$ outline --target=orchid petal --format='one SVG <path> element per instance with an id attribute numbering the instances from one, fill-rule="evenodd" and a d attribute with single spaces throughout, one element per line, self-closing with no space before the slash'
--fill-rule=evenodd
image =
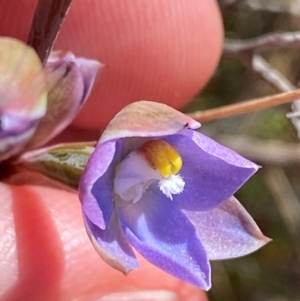
<path id="1" fill-rule="evenodd" d="M 139 267 L 139 265 L 133 251 L 126 238 L 119 224 L 117 219 L 116 212 L 114 212 L 105 230 L 100 229 L 95 225 L 85 216 L 84 217 L 85 222 L 87 231 L 90 238 L 95 248 L 103 260 L 111 266 L 119 270 L 125 274 L 128 274 L 131 270 Z"/>
<path id="2" fill-rule="evenodd" d="M 33 137 L 27 147 L 30 148 L 41 146 L 47 142 L 68 126 L 73 120 L 86 99 L 91 89 L 98 71 L 102 65 L 96 61 L 85 59 L 77 59 L 74 55 L 64 52 L 54 53 L 47 63 L 44 69 L 46 76 L 47 83 L 49 91 L 48 98 L 47 113 L 40 121 Z"/>
<path id="3" fill-rule="evenodd" d="M 121 147 L 114 141 L 109 141 L 98 146 L 90 158 L 81 179 L 79 186 L 79 197 L 81 201 L 83 211 L 90 221 L 98 227 L 105 230 L 106 225 L 110 218 L 113 210 L 114 194 L 114 176 L 116 165 L 118 164 L 121 151 Z M 99 164 L 99 160 L 101 160 L 101 164 Z"/>
<path id="4" fill-rule="evenodd" d="M 232 150 L 222 145 L 210 138 L 196 131 L 185 130 L 180 133 L 193 141 L 197 146 L 205 152 L 209 153 L 209 154 L 229 163 L 236 166 L 241 167 L 258 170 L 259 166 L 258 165 L 246 159 Z"/>
<path id="5" fill-rule="evenodd" d="M 37 121 L 33 121 L 25 120 L 16 116 L 9 116 L 7 114 L 1 116 L 2 127 L 0 130 L 0 162 L 7 159 L 23 150 L 25 145 L 32 136 L 37 125 Z M 9 130 L 5 129 L 5 124 L 8 119 L 14 119 L 15 123 L 15 128 L 10 127 Z"/>
<path id="6" fill-rule="evenodd" d="M 185 281 L 209 290 L 210 285 L 210 266 L 204 249 L 195 232 L 195 229 L 181 211 L 169 200 L 165 198 L 161 198 L 161 194 L 155 194 L 151 188 L 150 190 L 144 194 L 143 199 L 134 204 L 129 204 L 126 202 L 118 202 L 120 219 L 126 235 L 128 239 L 135 249 L 150 262 L 167 272 Z"/>
<path id="7" fill-rule="evenodd" d="M 102 135 L 99 142 L 102 143 L 109 140 L 128 137 L 155 137 L 174 134 L 187 127 L 192 129 L 196 129 L 200 127 L 200 124 L 182 113 L 164 104 L 147 101 L 138 101 L 127 106 L 118 113 L 111 121 Z"/>
<path id="8" fill-rule="evenodd" d="M 184 211 L 187 217 L 196 228 L 197 234 L 203 244 L 208 256 L 209 260 L 216 260 L 233 258 L 243 256 L 253 252 L 260 248 L 271 240 L 265 236 L 264 236 L 252 218 L 235 197 L 231 197 L 216 208 L 209 211 Z"/>
<path id="9" fill-rule="evenodd" d="M 136 151 L 132 151 L 126 158 L 122 160 L 115 175 L 114 184 L 114 191 L 124 200 L 131 201 L 135 202 L 139 200 L 144 192 L 150 184 L 154 179 L 158 180 L 162 179 L 159 173 L 153 169 L 140 153 Z"/>
<path id="10" fill-rule="evenodd" d="M 33 49 L 24 43 L 15 39 L 0 37 L 0 94 L 0 115 L 7 113 L 20 119 L 37 120 L 45 114 L 46 110 L 47 94 L 46 83 L 41 63 L 37 55 Z"/>
<path id="11" fill-rule="evenodd" d="M 212 140 L 194 131 L 189 130 L 185 130 L 178 134 L 163 138 L 174 147 L 181 155 L 183 163 L 180 173 L 185 183 L 184 193 L 179 194 L 174 196 L 174 200 L 182 209 L 193 210 L 207 210 L 212 209 L 217 206 L 223 201 L 232 196 L 258 168 L 258 166 L 240 156 L 232 151 Z"/>
<path id="12" fill-rule="evenodd" d="M 76 57 L 72 52 L 66 51 L 52 51 L 47 61 L 46 67 L 56 65 L 62 62 L 66 63 L 69 62 L 74 62 L 80 70 L 82 77 L 84 85 L 84 91 L 82 101 L 84 103 L 90 93 L 96 78 L 97 74 L 105 65 L 100 62 L 96 60 L 83 58 L 84 57 Z"/>

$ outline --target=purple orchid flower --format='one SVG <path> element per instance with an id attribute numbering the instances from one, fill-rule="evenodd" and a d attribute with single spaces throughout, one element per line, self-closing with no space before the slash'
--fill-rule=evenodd
<path id="1" fill-rule="evenodd" d="M 92 242 L 102 258 L 109 264 L 125 273 L 139 267 L 133 248 L 150 262 L 167 272 L 185 281 L 207 290 L 211 285 L 211 272 L 209 260 L 231 258 L 245 255 L 258 249 L 269 241 L 261 232 L 250 216 L 233 195 L 257 170 L 258 166 L 196 131 L 200 124 L 187 116 L 163 104 L 146 101 L 141 101 L 129 105 L 117 114 L 105 130 L 88 162 L 79 186 L 79 193 L 87 230 Z"/>

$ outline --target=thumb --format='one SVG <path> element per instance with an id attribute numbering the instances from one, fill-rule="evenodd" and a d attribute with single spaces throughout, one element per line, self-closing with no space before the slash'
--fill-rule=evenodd
<path id="1" fill-rule="evenodd" d="M 207 300 L 204 293 L 199 289 L 183 282 L 167 274 L 140 258 L 141 268 L 131 272 L 127 277 L 110 267 L 99 257 L 88 239 L 82 220 L 80 204 L 76 193 L 68 191 L 55 187 L 46 179 L 39 175 L 23 173 L 14 177 L 13 184 L 0 184 L 1 205 L 0 220 L 0 267 L 1 271 L 0 280 L 0 301 L 33 300 L 65 300 L 119 300 L 124 297 L 124 300 Z M 40 182 L 38 185 L 20 184 L 30 181 Z"/>

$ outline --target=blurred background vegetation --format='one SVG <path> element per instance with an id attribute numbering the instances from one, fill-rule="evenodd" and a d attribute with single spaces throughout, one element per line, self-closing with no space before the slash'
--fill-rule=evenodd
<path id="1" fill-rule="evenodd" d="M 274 239 L 268 245 L 251 255 L 238 259 L 212 263 L 213 269 L 213 287 L 208 294 L 211 301 L 229 300 L 234 301 L 300 301 L 300 145 L 296 130 L 286 115 L 291 110 L 289 105 L 282 105 L 258 112 L 228 118 L 203 124 L 202 131 L 211 136 L 216 140 L 235 149 L 262 166 L 256 175 L 238 192 L 237 197 L 253 217 L 265 235 Z M 300 30 L 300 0 L 247 0 L 243 1 L 227 0 L 218 0 L 222 10 L 226 37 L 242 40 L 260 36 L 267 33 L 276 32 L 296 31 Z M 245 67 L 239 60 L 223 58 L 213 78 L 205 90 L 186 108 L 185 112 L 207 109 L 271 94 L 277 93 L 271 85 L 262 79 L 249 68 Z M 300 78 L 300 46 L 299 49 L 276 49 L 262 53 L 267 62 L 282 73 L 296 86 Z M 270 147 L 282 160 L 271 162 L 267 160 Z M 292 151 L 288 154 L 293 158 L 285 158 L 286 154 L 281 150 L 287 146 Z"/>

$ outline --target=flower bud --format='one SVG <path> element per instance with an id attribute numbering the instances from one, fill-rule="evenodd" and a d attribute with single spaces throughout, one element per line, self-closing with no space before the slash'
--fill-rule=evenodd
<path id="1" fill-rule="evenodd" d="M 87 98 L 93 86 L 98 70 L 102 66 L 99 62 L 82 58 L 76 58 L 71 52 L 57 51 L 51 53 L 44 69 L 48 88 L 48 96 L 47 113 L 40 121 L 33 137 L 27 147 L 30 148 L 35 148 L 46 143 L 69 125 L 75 117 Z"/>
<path id="2" fill-rule="evenodd" d="M 47 93 L 45 78 L 41 63 L 37 55 L 33 49 L 22 42 L 15 39 L 2 37 L 0 40 L 0 161 L 5 160 L 14 155 L 24 148 L 24 146 L 31 137 L 36 127 L 38 120 L 46 113 Z"/>

